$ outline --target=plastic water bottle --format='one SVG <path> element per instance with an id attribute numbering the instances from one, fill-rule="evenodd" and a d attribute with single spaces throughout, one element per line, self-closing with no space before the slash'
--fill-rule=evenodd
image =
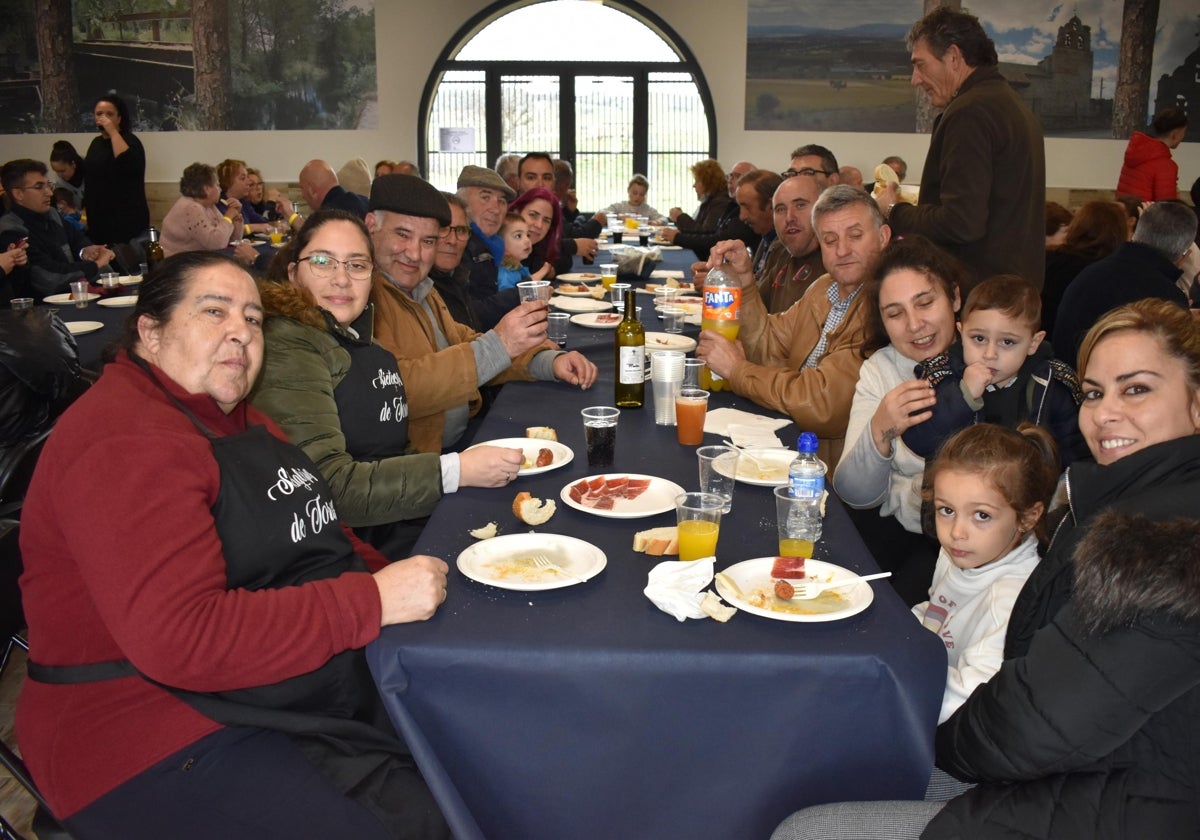
<path id="1" fill-rule="evenodd" d="M 789 480 L 791 496 L 805 501 L 793 508 L 792 518 L 788 523 L 788 536 L 814 543 L 821 538 L 822 531 L 821 500 L 823 495 L 827 466 L 817 457 L 818 439 L 816 433 L 804 432 L 798 438 L 798 457 L 789 465 Z"/>

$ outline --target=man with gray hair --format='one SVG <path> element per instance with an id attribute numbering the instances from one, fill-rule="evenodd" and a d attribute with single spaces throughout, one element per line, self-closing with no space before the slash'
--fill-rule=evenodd
<path id="1" fill-rule="evenodd" d="M 519 173 L 519 166 L 522 155 L 515 153 L 504 153 L 499 156 L 495 163 L 494 170 L 515 194 L 520 192 Z"/>
<path id="2" fill-rule="evenodd" d="M 769 314 L 757 288 L 748 251 L 740 240 L 724 241 L 713 247 L 708 266 L 720 266 L 741 285 L 740 333 L 735 343 L 711 331 L 702 331 L 696 353 L 714 373 L 728 380 L 733 391 L 766 407 L 790 415 L 801 428 L 816 432 L 820 440 L 819 456 L 832 468 L 840 457 L 859 370 L 863 361 L 858 351 L 865 339 L 869 302 L 861 292 L 891 234 L 871 196 L 846 184 L 826 188 L 813 207 L 812 216 L 827 273 L 814 282 L 797 302 L 783 313 Z"/>
<path id="3" fill-rule="evenodd" d="M 517 195 L 495 171 L 469 164 L 463 168 L 457 181 L 458 195 L 466 203 L 471 235 L 462 259 L 469 269 L 468 286 L 481 327 L 486 330 L 495 326 L 520 300 L 516 287 L 500 291 L 498 279 L 498 267 L 504 256 L 505 246 L 499 231 L 506 215 L 508 203 Z"/>
<path id="4" fill-rule="evenodd" d="M 1079 346 L 1087 332 L 1103 314 L 1119 306 L 1146 298 L 1158 298 L 1189 308 L 1188 299 L 1176 282 L 1182 273 L 1180 268 L 1196 235 L 1198 219 L 1192 210 L 1180 202 L 1165 201 L 1151 204 L 1140 216 L 1131 241 L 1121 244 L 1115 252 L 1085 268 L 1067 287 L 1061 301 L 1052 336 L 1052 344 L 1056 357 L 1074 366 Z"/>

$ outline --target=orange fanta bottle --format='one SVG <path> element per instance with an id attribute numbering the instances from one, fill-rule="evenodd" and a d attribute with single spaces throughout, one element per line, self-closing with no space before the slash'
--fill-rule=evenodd
<path id="1" fill-rule="evenodd" d="M 705 280 L 701 329 L 714 331 L 731 341 L 736 340 L 739 330 L 741 287 L 720 268 L 716 268 L 709 272 Z M 705 365 L 699 372 L 699 381 L 702 388 L 712 391 L 728 390 L 728 382 Z"/>

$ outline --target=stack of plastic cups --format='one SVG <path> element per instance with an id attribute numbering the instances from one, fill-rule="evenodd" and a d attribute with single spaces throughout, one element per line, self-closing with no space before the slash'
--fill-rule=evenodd
<path id="1" fill-rule="evenodd" d="M 676 351 L 656 351 L 651 354 L 651 376 L 656 424 L 674 426 L 676 422 L 675 411 L 675 399 L 679 392 L 683 381 L 684 361 L 684 353 Z"/>

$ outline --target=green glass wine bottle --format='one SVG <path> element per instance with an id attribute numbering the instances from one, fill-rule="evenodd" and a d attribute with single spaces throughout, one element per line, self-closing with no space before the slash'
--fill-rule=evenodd
<path id="1" fill-rule="evenodd" d="M 641 408 L 644 402 L 645 329 L 638 320 L 633 288 L 625 291 L 624 317 L 616 329 L 615 344 L 616 361 L 615 400 L 617 406 L 623 408 Z"/>

